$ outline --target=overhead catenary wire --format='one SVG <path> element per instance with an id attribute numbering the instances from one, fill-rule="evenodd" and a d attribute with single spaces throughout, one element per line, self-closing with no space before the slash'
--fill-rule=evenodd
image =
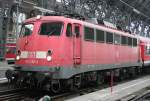
<path id="1" fill-rule="evenodd" d="M 150 20 L 150 17 L 145 14 L 134 7 L 122 0 L 120 0 L 120 2 L 131 8 L 134 12 L 145 17 L 149 20 Z"/>

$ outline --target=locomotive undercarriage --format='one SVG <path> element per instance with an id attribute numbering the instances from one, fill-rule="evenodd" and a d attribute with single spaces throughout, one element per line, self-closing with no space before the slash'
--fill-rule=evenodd
<path id="1" fill-rule="evenodd" d="M 138 67 L 131 67 L 129 68 L 123 68 L 103 70 L 95 71 L 91 71 L 83 73 L 81 73 L 74 75 L 70 78 L 66 79 L 53 79 L 52 76 L 53 75 L 52 73 L 44 72 L 36 72 L 16 70 L 17 71 L 8 70 L 6 73 L 6 77 L 7 77 L 9 82 L 12 83 L 13 83 L 18 86 L 21 87 L 35 88 L 42 89 L 50 91 L 54 93 L 58 93 L 67 90 L 76 90 L 82 87 L 86 87 L 91 84 L 98 85 L 98 86 L 104 83 L 105 82 L 110 82 L 110 80 L 113 72 L 113 77 L 115 81 L 118 81 L 133 77 L 134 77 L 142 73 L 143 69 L 144 68 Z"/>

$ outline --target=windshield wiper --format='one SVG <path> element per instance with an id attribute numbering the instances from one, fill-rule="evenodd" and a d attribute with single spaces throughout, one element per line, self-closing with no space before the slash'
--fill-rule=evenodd
<path id="1" fill-rule="evenodd" d="M 48 35 L 48 37 L 53 34 L 56 30 L 55 28 L 54 31 L 53 29 L 50 33 L 46 34 Z"/>

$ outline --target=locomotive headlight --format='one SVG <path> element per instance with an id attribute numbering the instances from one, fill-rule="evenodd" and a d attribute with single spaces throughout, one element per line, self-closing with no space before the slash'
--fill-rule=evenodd
<path id="1" fill-rule="evenodd" d="M 50 50 L 48 50 L 47 55 L 46 59 L 47 57 L 47 61 L 51 61 L 52 60 L 52 56 L 50 55 L 52 55 L 52 51 Z"/>
<path id="2" fill-rule="evenodd" d="M 20 56 L 18 54 L 16 57 L 16 60 L 20 60 Z"/>
<path id="3" fill-rule="evenodd" d="M 20 60 L 21 51 L 19 50 L 17 51 L 16 60 Z"/>
<path id="4" fill-rule="evenodd" d="M 47 61 L 51 61 L 52 59 L 52 57 L 50 56 L 48 56 L 46 57 Z"/>
<path id="5" fill-rule="evenodd" d="M 52 57 L 51 56 L 47 56 L 47 61 L 51 61 L 52 59 Z"/>

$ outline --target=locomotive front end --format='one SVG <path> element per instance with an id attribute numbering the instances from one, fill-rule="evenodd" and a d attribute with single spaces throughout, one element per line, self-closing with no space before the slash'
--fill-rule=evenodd
<path id="1" fill-rule="evenodd" d="M 19 67 L 23 70 L 26 71 L 40 71 L 44 72 L 49 71 L 50 67 L 53 67 L 59 64 L 60 64 L 60 59 L 59 57 L 60 51 L 58 48 L 62 47 L 60 45 L 61 38 L 59 37 L 62 32 L 63 23 L 59 21 L 51 21 L 49 22 L 40 20 L 36 20 L 34 21 L 32 23 L 32 21 L 24 23 L 21 30 L 19 40 L 18 38 L 17 44 L 16 67 L 16 68 Z"/>
<path id="2" fill-rule="evenodd" d="M 40 18 L 33 18 L 26 21 L 22 26 L 19 38 L 17 42 L 17 50 L 16 57 L 15 70 L 17 73 L 17 79 L 22 79 L 24 80 L 19 80 L 20 82 L 24 81 L 22 82 L 30 83 L 30 85 L 42 86 L 45 85 L 56 85 L 54 89 L 54 87 L 52 88 L 55 93 L 56 89 L 59 89 L 59 80 L 56 80 L 60 78 L 59 74 L 60 72 L 60 68 L 62 65 L 63 57 L 59 55 L 62 54 L 63 47 L 63 38 L 59 36 L 63 33 L 63 28 L 64 24 L 63 21 L 59 20 L 61 21 L 56 20 L 55 17 L 52 17 L 51 19 L 47 17 L 47 18 L 44 19 Z"/>

